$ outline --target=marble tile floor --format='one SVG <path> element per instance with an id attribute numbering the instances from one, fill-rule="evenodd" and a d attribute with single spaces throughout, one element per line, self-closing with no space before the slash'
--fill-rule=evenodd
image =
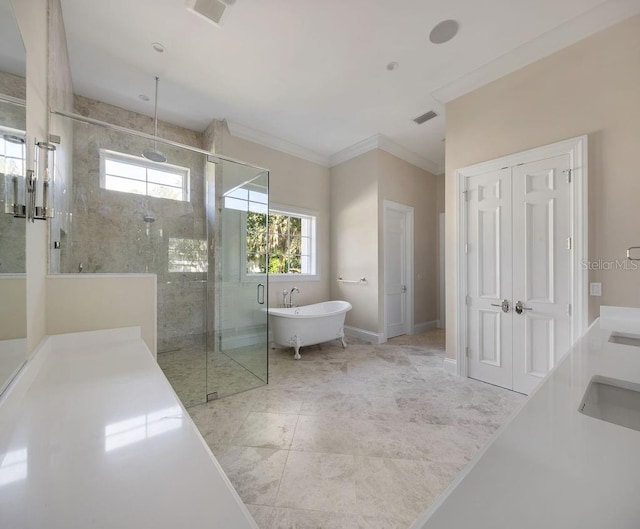
<path id="1" fill-rule="evenodd" d="M 379 347 L 353 340 L 345 350 L 336 342 L 301 349 L 302 359 L 296 362 L 290 349 L 270 350 L 269 385 L 188 409 L 191 416 L 261 529 L 406 529 L 425 510 L 524 398 L 522 395 L 470 379 L 458 378 L 443 371 L 444 332 L 434 329 L 420 335 L 398 337 Z"/>

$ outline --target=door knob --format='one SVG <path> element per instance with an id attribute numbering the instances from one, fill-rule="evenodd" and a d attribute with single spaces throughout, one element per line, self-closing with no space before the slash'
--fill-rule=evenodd
<path id="1" fill-rule="evenodd" d="M 528 310 L 528 311 L 532 310 L 532 308 L 524 307 L 523 302 L 521 301 L 517 301 L 514 308 L 515 308 L 515 312 L 518 314 L 522 314 L 523 311 Z"/>
<path id="2" fill-rule="evenodd" d="M 500 307 L 504 313 L 508 313 L 510 309 L 510 304 L 508 300 L 506 299 L 505 299 L 499 304 L 491 304 L 491 306 Z"/>

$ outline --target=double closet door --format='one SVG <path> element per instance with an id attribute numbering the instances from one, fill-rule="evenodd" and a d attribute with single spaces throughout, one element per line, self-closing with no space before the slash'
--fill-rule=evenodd
<path id="1" fill-rule="evenodd" d="M 570 155 L 565 154 L 533 162 L 512 166 L 466 178 L 465 196 L 467 227 L 466 263 L 467 277 L 467 340 L 468 376 L 526 394 L 531 391 L 569 347 L 571 340 L 571 228 Z"/>

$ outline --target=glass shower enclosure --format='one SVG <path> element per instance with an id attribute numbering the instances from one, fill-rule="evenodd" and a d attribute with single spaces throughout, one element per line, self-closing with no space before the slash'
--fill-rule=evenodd
<path id="1" fill-rule="evenodd" d="M 265 256 L 255 252 L 255 245 L 246 243 L 268 230 L 269 171 L 213 154 L 199 148 L 166 141 L 123 128 L 73 114 L 52 113 L 52 126 L 60 141 L 54 177 L 55 217 L 51 222 L 51 242 L 50 271 L 54 274 L 155 274 L 157 281 L 157 358 L 160 366 L 184 404 L 190 406 L 264 385 L 268 380 L 268 332 L 267 325 L 268 281 Z M 151 150 L 160 151 L 166 162 L 149 160 L 142 154 Z"/>

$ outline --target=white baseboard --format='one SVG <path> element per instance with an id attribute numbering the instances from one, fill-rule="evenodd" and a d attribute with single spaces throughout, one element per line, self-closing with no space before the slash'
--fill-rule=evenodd
<path id="1" fill-rule="evenodd" d="M 349 336 L 353 336 L 374 344 L 381 344 L 387 342 L 386 337 L 382 334 L 369 331 L 358 328 L 348 326 L 344 326 L 344 330 L 345 334 Z"/>
<path id="2" fill-rule="evenodd" d="M 453 374 L 457 374 L 457 361 L 454 359 L 449 358 L 445 358 L 444 363 L 444 370 L 449 373 Z"/>
<path id="3" fill-rule="evenodd" d="M 413 329 L 412 334 L 419 334 L 428 330 L 436 328 L 439 326 L 439 320 L 433 320 L 431 321 L 425 322 L 418 324 L 414 325 Z"/>

